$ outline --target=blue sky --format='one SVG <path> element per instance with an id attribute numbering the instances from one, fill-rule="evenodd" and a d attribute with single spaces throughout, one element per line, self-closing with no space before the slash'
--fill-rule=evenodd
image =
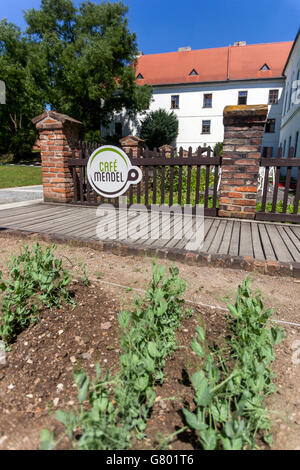
<path id="1" fill-rule="evenodd" d="M 139 49 L 146 54 L 175 51 L 180 46 L 190 46 L 194 49 L 208 48 L 226 46 L 234 42 L 243 40 L 250 44 L 293 40 L 300 25 L 300 0 L 254 0 L 250 1 L 232 0 L 215 0 L 211 1 L 191 0 L 123 0 L 129 8 L 129 25 L 131 30 L 136 32 L 137 36 Z M 25 24 L 22 11 L 31 8 L 39 8 L 41 0 L 10 0 L 6 2 L 1 1 L 0 18 L 4 18 L 24 28 Z"/>

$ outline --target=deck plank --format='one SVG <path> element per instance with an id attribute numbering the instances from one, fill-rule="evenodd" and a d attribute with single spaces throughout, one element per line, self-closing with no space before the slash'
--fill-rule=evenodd
<path id="1" fill-rule="evenodd" d="M 290 253 L 287 248 L 284 244 L 277 229 L 277 227 L 270 224 L 266 224 L 266 229 L 269 235 L 272 245 L 276 255 L 276 259 L 285 262 L 293 261 L 293 259 Z"/>
<path id="2" fill-rule="evenodd" d="M 257 260 L 265 261 L 265 255 L 263 249 L 259 231 L 259 228 L 257 223 L 252 223 L 251 226 L 252 234 L 253 250 L 253 254 L 254 258 L 259 259 Z"/>
<path id="3" fill-rule="evenodd" d="M 216 233 L 212 242 L 208 250 L 209 253 L 219 253 L 219 249 L 223 239 L 225 233 L 227 222 L 226 220 L 221 220 Z"/>
<path id="4" fill-rule="evenodd" d="M 240 221 L 236 220 L 233 224 L 232 234 L 231 237 L 229 249 L 229 254 L 233 256 L 238 256 L 239 254 L 240 234 Z"/>
<path id="5" fill-rule="evenodd" d="M 241 222 L 240 239 L 239 257 L 240 256 L 248 256 L 253 257 L 254 255 L 253 250 L 252 237 L 251 228 L 251 224 L 248 222 Z"/>
<path id="6" fill-rule="evenodd" d="M 262 246 L 265 255 L 265 259 L 272 261 L 276 261 L 276 256 L 269 238 L 268 232 L 266 230 L 266 225 L 268 225 L 263 223 L 258 225 Z"/>
<path id="7" fill-rule="evenodd" d="M 183 216 L 171 217 L 171 227 L 170 238 L 168 232 L 168 215 L 160 214 L 152 219 L 152 240 L 149 233 L 144 233 L 135 240 L 128 237 L 125 231 L 128 222 L 127 213 L 116 210 L 103 216 L 97 216 L 96 207 L 85 206 L 50 204 L 43 203 L 30 206 L 17 207 L 0 211 L 0 226 L 4 229 L 17 229 L 35 233 L 44 233 L 62 235 L 72 238 L 89 239 L 99 239 L 96 232 L 97 228 L 108 224 L 108 228 L 103 239 L 116 239 L 114 229 L 114 221 L 117 213 L 117 241 L 146 246 L 161 248 L 174 248 L 184 250 L 193 250 L 190 243 L 193 238 L 196 225 L 196 217 L 183 219 Z M 209 217 L 204 219 L 204 244 L 201 250 L 203 252 L 237 256 L 251 256 L 260 260 L 278 260 L 282 262 L 300 262 L 300 227 L 292 224 L 267 223 L 255 221 L 249 222 Z M 145 213 L 137 213 L 131 221 L 142 225 L 142 230 L 148 229 L 150 217 L 146 211 Z M 195 249 L 200 250 L 196 242 Z"/>
<path id="8" fill-rule="evenodd" d="M 226 226 L 221 244 L 219 248 L 219 254 L 222 254 L 227 255 L 229 250 L 232 233 L 233 225 L 233 221 L 229 220 L 228 219 Z"/>
<path id="9" fill-rule="evenodd" d="M 206 233 L 204 242 L 203 251 L 207 253 L 217 233 L 221 220 L 219 219 L 214 219 L 212 224 L 208 232 Z"/>

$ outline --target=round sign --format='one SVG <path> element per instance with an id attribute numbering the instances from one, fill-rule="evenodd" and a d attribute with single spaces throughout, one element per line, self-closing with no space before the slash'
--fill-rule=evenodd
<path id="1" fill-rule="evenodd" d="M 89 158 L 87 165 L 87 176 L 90 184 L 95 191 L 101 195 L 108 198 L 115 198 L 125 193 L 130 185 L 139 183 L 142 178 L 142 173 L 139 167 L 132 166 L 130 159 L 122 149 L 111 145 L 109 146 L 103 146 L 95 150 Z"/>

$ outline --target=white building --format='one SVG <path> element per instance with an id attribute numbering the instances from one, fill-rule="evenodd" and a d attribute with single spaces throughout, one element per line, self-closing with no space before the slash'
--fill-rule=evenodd
<path id="1" fill-rule="evenodd" d="M 283 73 L 284 77 L 286 77 L 286 84 L 283 102 L 280 135 L 280 145 L 282 148 L 282 153 L 284 157 L 288 157 L 290 148 L 293 147 L 294 149 L 292 156 L 300 158 L 300 139 L 299 135 L 300 131 L 300 28 L 291 50 L 284 68 Z M 294 171 L 295 174 L 296 169 Z"/>
<path id="2" fill-rule="evenodd" d="M 185 148 L 192 146 L 194 151 L 198 146 L 208 145 L 213 146 L 218 142 L 223 142 L 223 110 L 226 105 L 249 104 L 261 104 L 265 103 L 269 105 L 269 114 L 263 141 L 263 148 L 273 147 L 273 156 L 279 144 L 280 123 L 281 119 L 285 78 L 282 73 L 293 43 L 289 42 L 251 45 L 247 45 L 242 41 L 233 46 L 194 51 L 189 48 L 181 48 L 177 52 L 139 56 L 136 71 L 137 83 L 151 85 L 153 89 L 153 98 L 149 110 L 156 110 L 162 108 L 168 111 L 173 110 L 179 118 L 179 133 L 176 145 Z M 115 121 L 120 133 L 122 123 L 122 136 L 131 133 L 138 133 L 139 117 L 136 123 L 128 122 L 125 117 L 120 117 Z"/>

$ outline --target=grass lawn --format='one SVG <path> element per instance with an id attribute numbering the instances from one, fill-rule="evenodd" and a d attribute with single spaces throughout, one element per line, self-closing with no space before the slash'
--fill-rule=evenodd
<path id="1" fill-rule="evenodd" d="M 22 166 L 14 165 L 12 166 L 0 166 L 0 188 L 8 188 L 13 187 L 24 186 L 37 185 L 42 184 L 42 172 L 41 167 Z"/>

